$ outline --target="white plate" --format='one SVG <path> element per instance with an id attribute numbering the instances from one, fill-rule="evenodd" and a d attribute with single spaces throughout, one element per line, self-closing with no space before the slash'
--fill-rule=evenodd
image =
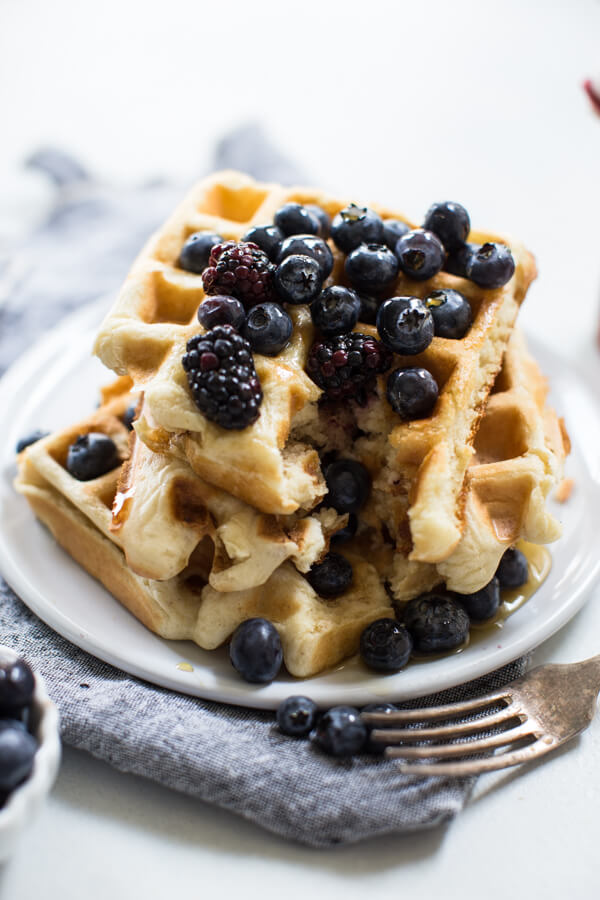
<path id="1" fill-rule="evenodd" d="M 565 525 L 563 537 L 553 548 L 553 569 L 541 589 L 498 630 L 457 654 L 409 666 L 398 674 L 382 676 L 368 671 L 356 658 L 328 672 L 302 682 L 285 675 L 266 687 L 244 683 L 232 669 L 225 650 L 206 652 L 190 642 L 165 641 L 148 631 L 105 590 L 71 560 L 33 516 L 25 500 L 14 493 L 11 484 L 14 473 L 14 447 L 18 438 L 37 428 L 55 430 L 87 415 L 98 399 L 98 387 L 113 377 L 90 354 L 93 336 L 108 302 L 106 298 L 70 317 L 30 351 L 0 381 L 0 571 L 24 601 L 42 620 L 75 644 L 99 658 L 147 681 L 191 695 L 247 706 L 272 708 L 292 693 L 307 693 L 321 705 L 344 703 L 360 705 L 379 700 L 398 700 L 421 696 L 481 676 L 531 650 L 562 627 L 582 605 L 600 571 L 597 535 L 600 519 L 600 416 L 593 397 L 570 366 L 531 339 L 532 350 L 551 380 L 553 404 L 565 416 L 574 447 L 567 469 L 577 485 L 569 502 L 555 510 Z"/>

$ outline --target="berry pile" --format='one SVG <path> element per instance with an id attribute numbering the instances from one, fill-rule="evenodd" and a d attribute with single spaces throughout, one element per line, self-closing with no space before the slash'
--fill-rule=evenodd
<path id="1" fill-rule="evenodd" d="M 472 324 L 472 309 L 466 297 L 456 289 L 434 290 L 423 299 L 413 296 L 389 296 L 400 272 L 414 281 L 426 281 L 444 269 L 486 288 L 499 288 L 513 276 L 515 264 L 508 246 L 488 242 L 480 246 L 469 242 L 470 217 L 462 205 L 450 201 L 434 204 L 426 214 L 422 227 L 411 229 L 404 221 L 382 218 L 375 211 L 352 203 L 337 213 L 332 222 L 324 210 L 314 205 L 289 202 L 276 211 L 273 222 L 252 226 L 241 241 L 223 240 L 219 234 L 197 232 L 189 236 L 180 253 L 179 266 L 201 275 L 207 298 L 198 311 L 199 322 L 209 331 L 219 325 L 230 325 L 246 338 L 253 352 L 276 356 L 288 345 L 294 327 L 284 305 L 309 304 L 313 323 L 319 333 L 307 359 L 307 372 L 323 391 L 323 400 L 336 401 L 352 398 L 362 405 L 376 386 L 377 377 L 391 368 L 392 354 L 413 355 L 423 352 L 435 336 L 451 340 L 463 339 Z M 437 400 L 438 387 L 431 375 L 418 368 L 394 370 L 388 379 L 386 395 L 393 410 L 405 420 L 430 416 Z M 344 272 L 348 285 L 326 284 L 333 270 L 334 257 L 327 237 L 345 255 Z M 361 322 L 376 325 L 380 341 L 352 331 Z M 221 379 L 221 396 L 228 402 L 230 393 Z M 224 427 L 245 427 L 243 414 L 237 424 Z M 255 420 L 248 414 L 247 423 Z"/>
<path id="2" fill-rule="evenodd" d="M 24 660 L 19 659 L 12 663 L 0 666 L 0 808 L 4 805 L 12 791 L 28 778 L 32 770 L 38 744 L 35 738 L 28 730 L 28 725 L 35 687 L 35 680 L 32 670 Z"/>
<path id="3" fill-rule="evenodd" d="M 232 430 L 242 430 L 258 419 L 262 397 L 262 390 L 255 369 L 250 344 L 229 325 L 218 325 L 205 334 L 196 335 L 189 340 L 182 362 L 195 403 L 207 418 L 224 428 Z"/>

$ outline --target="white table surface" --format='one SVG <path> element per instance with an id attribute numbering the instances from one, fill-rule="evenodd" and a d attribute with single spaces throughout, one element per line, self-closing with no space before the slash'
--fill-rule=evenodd
<path id="1" fill-rule="evenodd" d="M 417 220 L 434 200 L 454 198 L 469 207 L 474 225 L 517 234 L 536 252 L 540 273 L 521 314 L 525 325 L 600 383 L 600 365 L 594 349 L 600 282 L 600 120 L 593 117 L 580 86 L 584 77 L 599 73 L 600 2 L 590 0 L 523 2 L 347 2 L 156 2 L 4 0 L 0 9 L 0 246 L 38 221 L 51 200 L 48 187 L 19 168 L 22 157 L 44 142 L 69 148 L 103 179 L 124 183 L 164 174 L 185 183 L 209 165 L 211 141 L 236 123 L 258 117 L 285 151 L 296 156 L 317 183 L 352 196 L 395 204 Z M 297 898 L 310 896 L 445 898 L 567 897 L 588 900 L 599 892 L 600 718 L 578 741 L 539 765 L 479 780 L 473 800 L 449 827 L 401 838 L 389 837 L 331 851 L 315 851 L 286 843 L 231 815 L 110 768 L 87 755 L 67 748 L 56 787 L 13 859 L 0 873 L 0 895 L 12 900 L 194 897 Z M 574 620 L 536 652 L 536 661 L 573 661 L 600 651 L 600 594 L 598 590 Z"/>

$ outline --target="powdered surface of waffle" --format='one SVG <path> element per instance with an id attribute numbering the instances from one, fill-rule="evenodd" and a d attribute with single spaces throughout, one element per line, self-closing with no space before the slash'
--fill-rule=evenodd
<path id="1" fill-rule="evenodd" d="M 117 372 L 130 374 L 138 387 L 144 388 L 149 418 L 141 418 L 137 432 L 150 448 L 185 458 L 202 478 L 231 492 L 261 511 L 280 514 L 314 507 L 325 491 L 317 453 L 309 440 L 315 429 L 320 391 L 303 370 L 313 338 L 313 328 L 306 306 L 292 309 L 295 327 L 289 346 L 277 358 L 254 356 L 264 395 L 259 421 L 242 432 L 227 432 L 207 420 L 194 405 L 181 363 L 188 338 L 201 330 L 194 315 L 204 296 L 201 277 L 182 271 L 176 264 L 183 243 L 194 230 L 212 230 L 227 238 L 240 239 L 251 225 L 271 223 L 275 211 L 288 200 L 318 204 L 332 216 L 347 203 L 313 190 L 259 184 L 241 174 L 222 172 L 196 186 L 138 257 L 114 307 L 99 332 L 95 350 L 103 361 Z M 532 257 L 518 242 L 509 242 L 516 264 L 515 275 L 505 287 L 487 291 L 445 272 L 418 284 L 401 275 L 390 293 L 423 296 L 433 289 L 452 286 L 466 295 L 475 319 L 466 337 L 459 341 L 435 337 L 429 348 L 417 357 L 395 359 L 397 365 L 422 365 L 434 374 L 441 394 L 431 418 L 402 424 L 390 409 L 380 384 L 381 415 L 355 408 L 355 425 L 383 446 L 386 474 L 381 476 L 383 510 L 389 519 L 391 533 L 399 548 L 416 560 L 436 563 L 447 558 L 459 542 L 464 522 L 464 475 L 471 457 L 474 435 L 522 300 L 536 271 Z M 337 250 L 331 281 L 344 282 L 342 256 Z M 495 235 L 471 232 L 470 241 L 503 240 Z M 375 207 L 386 218 L 405 218 L 395 212 Z M 373 334 L 373 329 L 359 323 L 356 329 Z"/>

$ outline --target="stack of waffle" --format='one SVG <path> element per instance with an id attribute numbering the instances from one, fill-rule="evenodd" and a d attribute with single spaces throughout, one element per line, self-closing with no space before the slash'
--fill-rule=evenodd
<path id="1" fill-rule="evenodd" d="M 346 405 L 353 427 L 339 428 L 304 367 L 315 336 L 307 306 L 293 307 L 294 330 L 288 346 L 276 357 L 253 355 L 264 396 L 257 421 L 243 430 L 228 431 L 207 419 L 195 405 L 181 361 L 189 339 L 202 330 L 195 315 L 204 297 L 202 278 L 178 267 L 179 252 L 191 233 L 206 230 L 239 241 L 251 226 L 271 223 L 276 210 L 288 201 L 318 205 L 332 217 L 347 204 L 316 191 L 259 184 L 237 173 L 221 173 L 199 184 L 143 249 L 97 337 L 96 355 L 120 377 L 104 391 L 100 407 L 86 420 L 29 446 L 20 456 L 17 486 L 62 546 L 145 625 L 165 638 L 190 639 L 206 650 L 223 645 L 242 621 L 258 615 L 274 622 L 281 636 L 285 665 L 291 674 L 305 678 L 356 652 L 362 630 L 373 620 L 394 614 L 394 607 L 441 583 L 460 593 L 474 592 L 489 582 L 505 549 L 521 538 L 540 544 L 557 539 L 561 529 L 545 505 L 560 477 L 569 442 L 554 412 L 546 404 L 546 384 L 514 324 L 536 267 L 524 247 L 489 234 L 471 232 L 470 240 L 508 242 L 516 264 L 514 275 L 504 287 L 488 290 L 446 272 L 418 283 L 401 274 L 390 294 L 425 297 L 433 289 L 454 288 L 468 297 L 474 324 L 460 341 L 436 337 L 418 357 L 395 357 L 395 365 L 420 365 L 432 372 L 439 386 L 439 397 L 431 417 L 402 422 L 385 400 L 385 379 L 380 377 L 375 402 Z M 332 451 L 363 463 L 372 477 L 372 489 L 355 536 L 341 550 L 353 565 L 353 585 L 335 600 L 318 597 L 305 575 L 327 553 L 331 537 L 347 520 L 328 505 L 320 460 Z M 79 435 L 103 432 L 115 441 L 122 465 L 95 480 L 77 481 L 65 468 L 68 449 Z M 342 279 L 343 257 L 332 244 L 334 266 L 330 283 Z M 123 421 L 132 403 L 137 408 L 133 431 Z M 377 337 L 374 327 L 360 322 L 355 330 Z M 404 218 L 391 210 L 375 208 L 383 218 Z"/>

